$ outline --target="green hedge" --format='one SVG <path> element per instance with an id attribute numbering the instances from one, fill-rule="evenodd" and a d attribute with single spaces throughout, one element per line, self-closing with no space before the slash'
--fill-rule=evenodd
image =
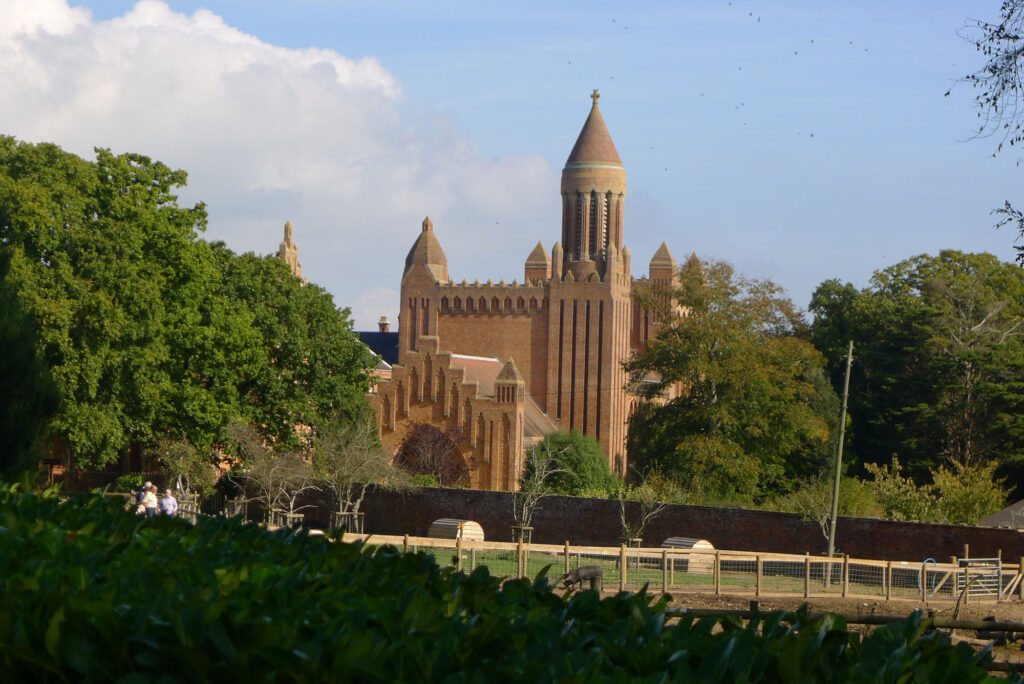
<path id="1" fill-rule="evenodd" d="M 95 496 L 59 501 L 54 494 L 36 495 L 8 485 L 0 486 L 0 681 L 336 681 L 589 681 L 593 680 L 963 682 L 984 681 L 987 652 L 976 657 L 967 645 L 949 646 L 938 633 L 927 634 L 917 615 L 862 639 L 834 616 L 811 622 L 802 614 L 771 613 L 763 622 L 745 626 L 729 619 L 666 621 L 665 603 L 644 595 L 600 599 L 588 590 L 563 599 L 544 578 L 503 582 L 480 569 L 468 576 L 437 565 L 430 557 L 385 547 L 374 551 L 293 532 L 270 533 L 237 520 L 204 519 L 197 525 L 162 517 L 148 520 L 126 513 L 118 502 Z"/>

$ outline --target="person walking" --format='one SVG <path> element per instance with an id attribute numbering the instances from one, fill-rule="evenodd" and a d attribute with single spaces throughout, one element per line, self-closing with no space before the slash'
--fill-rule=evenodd
<path id="1" fill-rule="evenodd" d="M 172 517 L 176 515 L 178 511 L 178 504 L 170 489 L 166 489 L 163 497 L 159 503 L 159 513 L 163 515 L 172 516 Z"/>
<path id="2" fill-rule="evenodd" d="M 143 503 L 146 509 L 146 517 L 151 518 L 156 517 L 158 504 L 157 495 L 157 489 L 155 485 L 150 485 L 143 499 Z"/>

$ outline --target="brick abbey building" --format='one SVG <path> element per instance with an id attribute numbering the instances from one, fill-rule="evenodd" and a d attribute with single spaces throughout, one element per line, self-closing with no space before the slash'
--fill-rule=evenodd
<path id="1" fill-rule="evenodd" d="M 456 282 L 450 277 L 446 258 L 430 218 L 425 219 L 405 261 L 401 284 L 397 362 L 369 398 L 378 416 L 381 438 L 386 447 L 397 450 L 408 425 L 425 421 L 445 430 L 458 428 L 461 452 L 470 467 L 470 487 L 503 490 L 516 489 L 526 448 L 550 431 L 575 429 L 600 441 L 614 473 L 625 474 L 627 421 L 638 399 L 627 390 L 622 363 L 654 334 L 653 321 L 632 296 L 642 287 L 674 285 L 678 266 L 664 242 L 650 261 L 647 277 L 632 277 L 630 250 L 624 245 L 626 173 L 598 107 L 598 94 L 594 90 L 592 107 L 561 174 L 561 236 L 549 252 L 539 243 L 526 259 L 522 282 Z"/>

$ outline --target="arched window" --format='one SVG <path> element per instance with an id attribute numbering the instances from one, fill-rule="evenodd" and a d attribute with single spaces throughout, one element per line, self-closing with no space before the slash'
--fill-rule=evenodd
<path id="1" fill-rule="evenodd" d="M 499 301 L 498 297 L 493 297 L 491 301 L 491 311 L 496 312 L 500 310 Z"/>
<path id="2" fill-rule="evenodd" d="M 486 298 L 481 296 L 479 299 L 479 311 L 484 312 L 488 311 L 487 310 L 487 303 Z"/>
<path id="3" fill-rule="evenodd" d="M 471 297 L 467 297 L 466 303 L 466 307 L 467 311 L 475 311 L 475 300 Z"/>
<path id="4" fill-rule="evenodd" d="M 514 311 L 511 297 L 506 297 L 504 301 L 504 310 L 508 312 L 509 311 Z"/>
<path id="5" fill-rule="evenodd" d="M 441 310 L 444 311 L 448 311 L 449 309 L 449 301 L 447 297 L 442 297 L 441 302 Z"/>
<path id="6" fill-rule="evenodd" d="M 455 297 L 454 302 L 454 310 L 457 311 L 462 311 L 462 299 L 459 297 Z"/>
<path id="7" fill-rule="evenodd" d="M 537 309 L 537 299 L 535 298 L 531 298 L 530 301 L 530 310 L 536 311 Z"/>
<path id="8" fill-rule="evenodd" d="M 525 303 L 523 298 L 519 297 L 517 300 L 517 310 L 520 311 L 524 311 L 525 309 Z"/>

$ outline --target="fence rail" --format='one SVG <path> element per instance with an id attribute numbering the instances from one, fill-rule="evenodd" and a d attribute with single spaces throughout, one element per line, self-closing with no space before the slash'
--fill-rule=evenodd
<path id="1" fill-rule="evenodd" d="M 492 574 L 513 577 L 533 577 L 547 566 L 549 577 L 556 578 L 582 565 L 597 565 L 603 570 L 605 588 L 631 589 L 647 585 L 654 589 L 737 595 L 816 598 L 835 597 L 901 599 L 926 601 L 957 600 L 961 595 L 964 602 L 1024 600 L 1024 583 L 1021 579 L 1021 564 L 1007 564 L 998 559 L 953 559 L 950 563 L 877 560 L 721 550 L 666 548 L 602 547 L 477 541 L 389 535 L 345 533 L 342 538 L 346 542 L 360 541 L 372 545 L 394 545 L 406 551 L 422 551 L 434 555 L 441 565 L 452 564 L 465 571 L 486 565 Z"/>

